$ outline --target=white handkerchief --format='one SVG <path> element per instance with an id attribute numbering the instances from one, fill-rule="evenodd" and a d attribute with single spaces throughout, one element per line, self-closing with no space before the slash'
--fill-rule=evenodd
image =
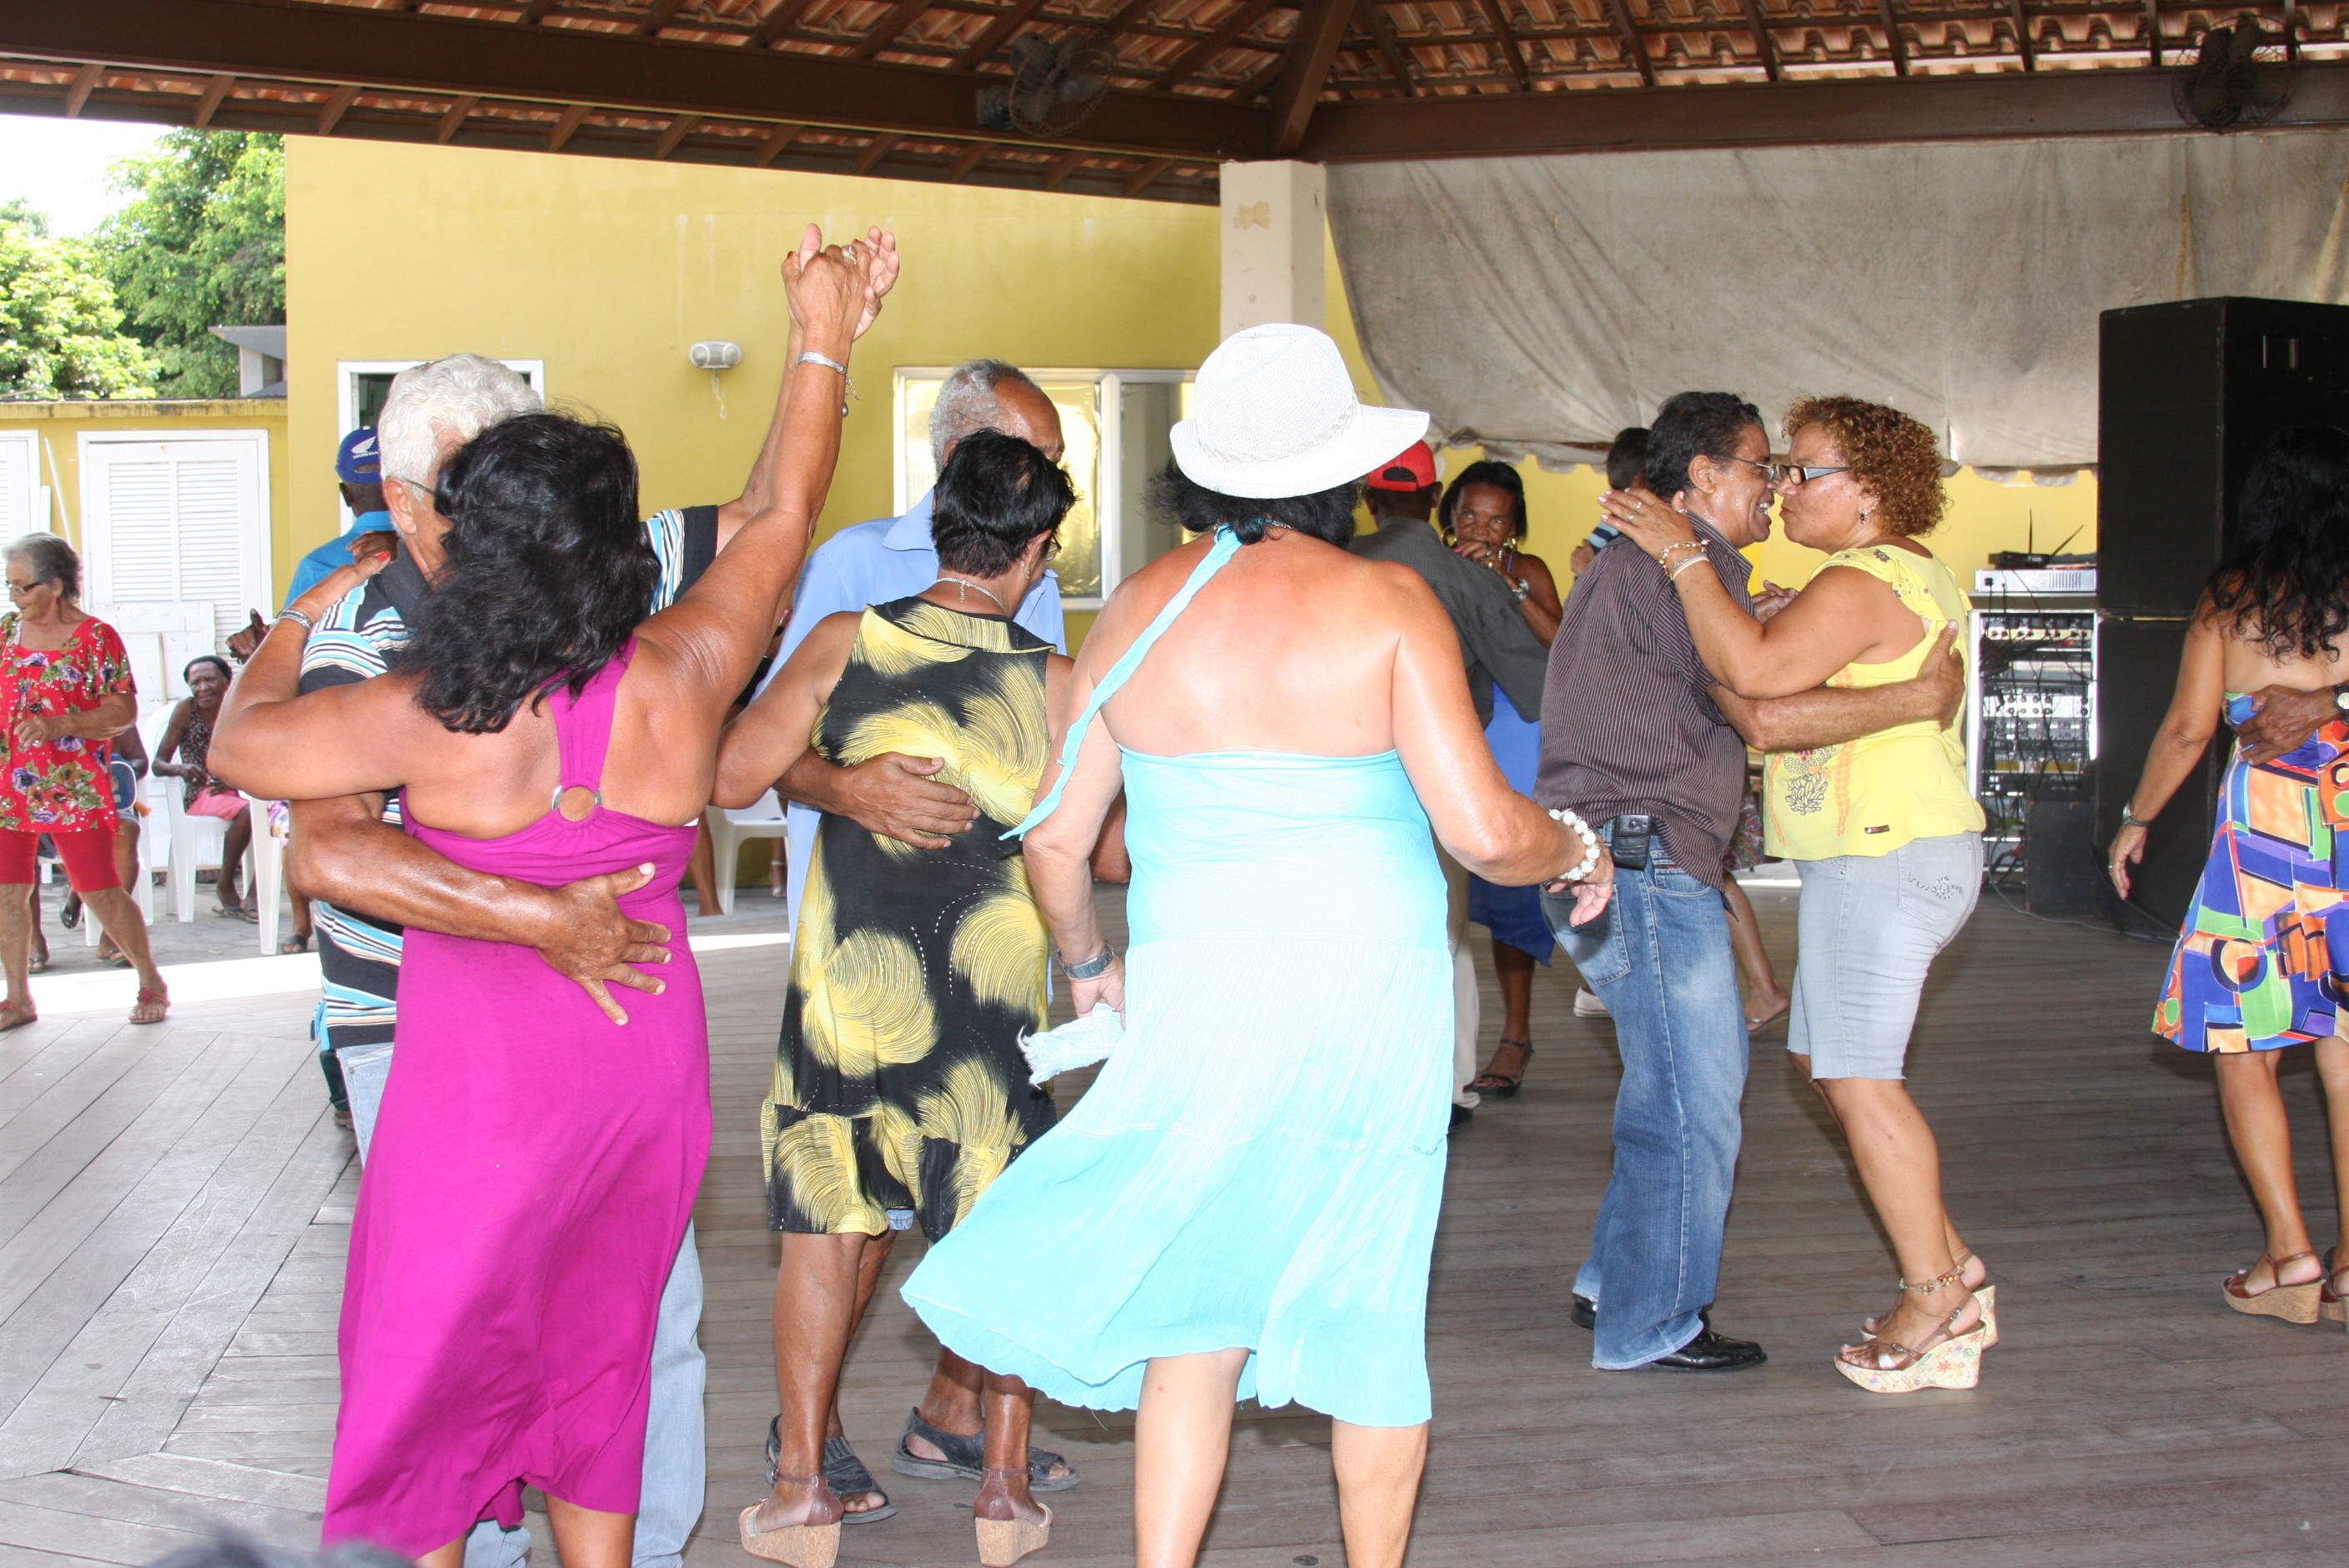
<path id="1" fill-rule="evenodd" d="M 1019 1043 L 1031 1068 L 1030 1084 L 1040 1086 L 1061 1073 L 1107 1059 L 1123 1036 L 1123 1015 L 1104 1002 L 1099 1002 L 1088 1016 L 1040 1034 L 1022 1034 Z"/>

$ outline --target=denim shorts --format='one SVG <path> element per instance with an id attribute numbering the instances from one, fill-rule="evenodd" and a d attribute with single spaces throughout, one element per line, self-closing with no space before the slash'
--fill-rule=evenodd
<path id="1" fill-rule="evenodd" d="M 1798 914 L 1799 951 L 1789 1032 L 1789 1051 L 1809 1057 L 1812 1078 L 1900 1079 L 1922 989 L 1931 962 L 1970 919 L 1981 890 L 1983 862 L 1980 836 L 1971 832 L 1916 840 L 1882 856 L 1846 856 L 1797 862 L 1803 884 Z"/>

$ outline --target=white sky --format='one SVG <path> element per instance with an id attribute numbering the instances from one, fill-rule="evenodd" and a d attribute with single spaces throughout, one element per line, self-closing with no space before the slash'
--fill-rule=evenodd
<path id="1" fill-rule="evenodd" d="M 86 234 L 120 204 L 108 188 L 108 169 L 113 160 L 145 150 L 163 132 L 163 127 L 91 119 L 67 119 L 0 115 L 0 202 L 21 195 L 49 214 L 53 234 Z"/>

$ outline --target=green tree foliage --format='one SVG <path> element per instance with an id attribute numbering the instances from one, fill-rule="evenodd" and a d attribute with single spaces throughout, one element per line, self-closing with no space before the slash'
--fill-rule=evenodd
<path id="1" fill-rule="evenodd" d="M 158 366 L 157 385 L 164 396 L 191 397 L 234 396 L 238 388 L 236 352 L 208 334 L 213 325 L 279 324 L 285 321 L 285 205 L 283 139 L 270 134 L 178 129 L 160 137 L 150 152 L 118 161 L 112 171 L 116 188 L 130 200 L 99 228 L 95 240 L 134 337 L 152 348 Z"/>
<path id="2" fill-rule="evenodd" d="M 153 366 L 146 348 L 120 331 L 124 315 L 102 270 L 95 247 L 84 240 L 47 237 L 47 218 L 19 200 L 0 207 L 0 397 L 31 398 L 152 397 Z"/>

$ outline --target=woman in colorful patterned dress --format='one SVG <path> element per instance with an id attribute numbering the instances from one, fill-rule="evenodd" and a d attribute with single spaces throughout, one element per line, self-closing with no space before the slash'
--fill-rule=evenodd
<path id="1" fill-rule="evenodd" d="M 2250 761 L 2240 747 L 2225 775 L 2210 854 L 2173 956 L 2152 1028 L 2186 1049 L 2212 1054 L 2228 1133 L 2260 1210 L 2266 1243 L 2256 1263 L 2222 1281 L 2222 1299 L 2236 1311 L 2303 1324 L 2343 1318 L 2349 1266 L 2329 1272 L 2317 1256 L 2301 1210 L 2278 1072 L 2285 1047 L 2314 1043 L 2331 1124 L 2340 1216 L 2349 1219 L 2349 1045 L 2337 1007 L 2349 968 L 2349 880 L 2343 872 L 2343 830 L 2349 827 L 2349 717 L 2336 716 L 2297 748 L 2266 761 Z M 2236 542 L 2212 576 L 2188 634 L 2177 691 L 2110 850 L 2110 876 L 2125 899 L 2150 827 L 2200 758 L 2221 720 L 2240 727 L 2258 710 L 2263 687 L 2316 692 L 2349 680 L 2349 432 L 2305 426 L 2279 433 L 2251 468 L 2240 509 Z"/>
<path id="2" fill-rule="evenodd" d="M 774 1078 L 761 1119 L 771 1226 L 783 1234 L 773 1317 L 781 1415 L 773 1428 L 771 1495 L 740 1521 L 747 1550 L 802 1568 L 829 1564 L 841 1526 L 894 1513 L 838 1434 L 834 1395 L 847 1347 L 898 1228 L 916 1220 L 932 1243 L 946 1237 L 1006 1166 L 1055 1122 L 1050 1091 L 1030 1084 L 1019 1037 L 1045 1027 L 1047 940 L 1016 841 L 1004 836 L 1030 809 L 1072 665 L 1009 618 L 1044 572 L 1074 492 L 1066 475 L 1037 448 L 1017 438 L 982 430 L 958 441 L 936 484 L 937 582 L 916 596 L 824 618 L 725 738 L 715 800 L 748 805 L 809 749 L 843 767 L 890 753 L 943 760 L 936 778 L 970 796 L 974 819 L 936 849 L 916 848 L 829 814 L 821 822 L 795 940 Z M 1075 1484 L 1073 1471 L 1027 1446 L 1033 1390 L 943 1350 L 928 1394 L 911 1416 L 895 1462 L 905 1473 L 980 1480 L 975 1509 L 982 1563 L 1006 1562 L 1040 1543 L 1051 1515 L 1029 1494 Z"/>
<path id="3" fill-rule="evenodd" d="M 1870 1392 L 1899 1393 L 1927 1386 L 1972 1387 L 1997 1331 L 1985 1264 L 1963 1244 L 1944 1205 L 1938 1142 L 1905 1084 L 1906 1055 L 1930 964 L 1969 920 L 1982 887 L 1983 815 L 1967 786 L 1962 727 L 1951 721 L 1901 724 L 1835 746 L 1768 756 L 1765 775 L 1767 850 L 1798 863 L 1803 882 L 1788 1051 L 1846 1132 L 1851 1158 L 1899 1262 L 1900 1292 L 1894 1308 L 1864 1324 L 1867 1338 L 1838 1352 L 1837 1372 Z M 1791 460 L 1774 472 L 1788 539 L 1827 556 L 1801 593 L 1751 614 L 1730 597 L 1713 573 L 1679 573 L 1674 560 L 1692 536 L 1674 508 L 1652 495 L 1609 492 L 1605 502 L 1634 542 L 1672 573 L 1700 655 L 1736 700 L 1777 697 L 1818 686 L 1874 687 L 1913 680 L 1969 607 L 1953 573 L 1917 540 L 1940 524 L 1946 504 L 1934 435 L 1920 422 L 1892 408 L 1840 397 L 1800 398 L 1784 421 Z"/>
<path id="4" fill-rule="evenodd" d="M 0 1006 L 0 1033 L 33 1023 L 36 1016 L 27 985 L 33 935 L 31 895 L 38 837 L 50 836 L 74 889 L 140 975 L 140 992 L 129 1022 L 152 1025 L 164 1018 L 170 1001 L 136 903 L 122 885 L 114 857 L 117 822 L 108 739 L 136 722 L 135 687 L 123 644 L 112 628 L 79 609 L 79 559 L 63 539 L 35 532 L 14 542 L 4 551 L 11 609 L 0 618 L 0 710 L 5 717 L 6 765 L 0 776 L 0 969 L 5 969 L 8 997 Z"/>

